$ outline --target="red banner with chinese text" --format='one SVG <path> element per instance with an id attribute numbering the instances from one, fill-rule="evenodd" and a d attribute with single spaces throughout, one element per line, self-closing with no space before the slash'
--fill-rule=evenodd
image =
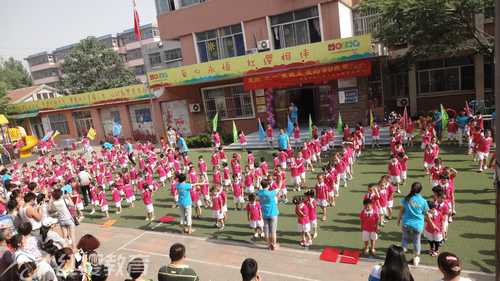
<path id="1" fill-rule="evenodd" d="M 294 70 L 258 75 L 244 77 L 244 87 L 245 91 L 277 87 L 311 83 L 320 83 L 324 81 L 371 75 L 371 61 L 370 57 L 365 59 L 362 59 L 337 63 Z"/>

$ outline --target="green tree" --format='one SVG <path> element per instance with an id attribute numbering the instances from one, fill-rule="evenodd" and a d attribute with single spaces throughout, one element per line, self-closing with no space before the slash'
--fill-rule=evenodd
<path id="1" fill-rule="evenodd" d="M 490 14 L 484 11 L 491 12 L 494 8 L 494 0 L 363 0 L 357 8 L 358 12 L 367 12 L 375 10 L 378 12 L 372 22 L 375 26 L 372 36 L 388 47 L 407 47 L 407 52 L 403 55 L 396 57 L 395 61 L 402 71 L 407 70 L 416 59 L 442 55 L 446 52 L 450 52 L 454 55 L 463 50 L 472 50 L 494 60 L 494 37 L 483 30 L 481 26 L 482 19 L 490 19 Z"/>
<path id="2" fill-rule="evenodd" d="M 13 90 L 28 87 L 32 85 L 32 81 L 30 75 L 26 69 L 23 65 L 21 61 L 16 60 L 12 57 L 6 60 L 0 57 L 0 82 L 4 82 L 7 90 Z"/>
<path id="3" fill-rule="evenodd" d="M 12 97 L 7 96 L 8 92 L 7 87 L 5 82 L 0 82 L 0 114 L 2 114 L 6 115 L 10 110 L 12 106 L 12 105 L 7 104 L 12 100 Z"/>
<path id="4" fill-rule="evenodd" d="M 63 89 L 63 94 L 77 94 L 115 88 L 137 84 L 141 82 L 136 76 L 134 68 L 125 69 L 121 58 L 117 52 L 110 49 L 106 49 L 105 43 L 100 41 L 95 37 L 91 36 L 86 39 L 81 40 L 80 43 L 71 48 L 69 52 L 69 56 L 65 58 L 64 62 L 60 65 L 62 77 L 60 79 L 61 85 Z"/>

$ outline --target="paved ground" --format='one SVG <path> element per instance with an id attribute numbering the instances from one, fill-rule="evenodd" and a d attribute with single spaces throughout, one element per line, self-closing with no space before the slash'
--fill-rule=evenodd
<path id="1" fill-rule="evenodd" d="M 319 260 L 320 252 L 299 250 L 283 247 L 275 251 L 266 250 L 262 245 L 177 234 L 167 232 L 163 233 L 129 228 L 115 227 L 104 228 L 97 224 L 83 223 L 76 229 L 79 237 L 87 233 L 93 234 L 101 240 L 101 247 L 96 251 L 104 256 L 104 263 L 110 268 L 111 274 L 109 280 L 123 280 L 126 276 L 126 268 L 129 260 L 139 255 L 145 260 L 148 260 L 147 274 L 143 277 L 156 280 L 158 269 L 170 262 L 168 255 L 170 246 L 175 243 L 183 243 L 187 248 L 187 256 L 186 263 L 198 273 L 201 280 L 241 280 L 240 267 L 244 259 L 251 257 L 257 260 L 259 265 L 259 273 L 264 280 L 288 280 L 292 281 L 305 280 L 368 280 L 370 269 L 382 260 L 361 258 L 357 265 L 339 263 L 340 258 L 334 263 Z M 416 267 L 411 266 L 412 274 L 415 280 L 421 281 L 438 279 L 442 277 L 436 267 L 420 266 Z M 495 280 L 494 275 L 470 271 L 464 271 L 461 276 L 477 280 Z"/>
<path id="2" fill-rule="evenodd" d="M 225 240 L 177 234 L 178 226 L 172 227 L 172 232 L 167 228 L 167 233 L 120 227 L 103 228 L 94 223 L 82 223 L 77 230 L 77 236 L 81 236 L 87 233 L 91 233 L 99 238 L 102 244 L 98 251 L 104 258 L 104 263 L 110 267 L 111 273 L 109 280 L 123 280 L 126 275 L 126 263 L 135 256 L 142 255 L 144 260 L 148 259 L 148 265 L 146 277 L 155 280 L 157 272 L 160 267 L 169 263 L 168 251 L 171 245 L 178 242 L 183 243 L 187 248 L 187 258 L 186 263 L 196 270 L 202 280 L 241 280 L 239 272 L 242 261 L 249 256 L 259 261 L 259 272 L 264 280 L 367 280 L 370 269 L 382 260 L 362 258 L 357 265 L 327 262 L 319 260 L 320 252 L 283 247 L 276 251 L 270 251 L 259 245 L 231 240 Z M 435 280 L 441 277 L 436 266 L 421 266 L 411 268 L 415 280 Z M 476 280 L 495 280 L 495 275 L 472 271 L 465 271 L 461 275 Z M 37 156 L 31 156 L 17 161 L 22 163 L 26 162 L 30 164 L 37 160 Z M 55 154 L 59 158 L 60 151 L 56 149 Z M 100 147 L 94 147 L 98 152 Z"/>

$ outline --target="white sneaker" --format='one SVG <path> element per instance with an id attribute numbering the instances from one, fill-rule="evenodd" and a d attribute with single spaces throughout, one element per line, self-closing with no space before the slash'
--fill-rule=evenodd
<path id="1" fill-rule="evenodd" d="M 265 234 L 263 233 L 261 233 L 260 237 L 263 238 L 265 237 Z"/>
<path id="2" fill-rule="evenodd" d="M 90 213 L 90 215 L 94 214 L 95 212 L 95 210 L 92 210 Z"/>
<path id="3" fill-rule="evenodd" d="M 414 266 L 418 266 L 418 265 L 420 261 L 420 257 L 416 256 L 418 257 L 414 257 L 413 262 Z"/>
<path id="4" fill-rule="evenodd" d="M 255 233 L 253 237 L 256 238 L 260 237 L 259 236 L 258 233 Z"/>

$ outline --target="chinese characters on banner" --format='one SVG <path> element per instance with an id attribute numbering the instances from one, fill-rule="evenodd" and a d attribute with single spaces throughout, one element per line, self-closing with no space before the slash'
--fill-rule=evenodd
<path id="1" fill-rule="evenodd" d="M 148 73 L 148 82 L 151 88 L 180 85 L 188 83 L 255 74 L 300 67 L 358 59 L 372 57 L 371 34 L 358 36 L 303 45 L 260 53 L 212 61 L 169 69 L 165 69 Z"/>
<path id="2" fill-rule="evenodd" d="M 13 104 L 14 109 L 8 113 L 20 113 L 31 112 L 41 110 L 50 110 L 86 106 L 97 104 L 103 104 L 111 102 L 131 100 L 140 99 L 140 98 L 149 97 L 147 89 L 145 89 L 144 85 L 140 84 L 141 85 L 136 85 L 93 92 L 47 99 Z"/>
<path id="3" fill-rule="evenodd" d="M 337 79 L 370 75 L 371 73 L 371 59 L 363 59 L 337 63 L 294 70 L 265 74 L 243 77 L 245 91 L 283 86 L 287 86 L 310 83 L 320 83 L 324 81 Z"/>

